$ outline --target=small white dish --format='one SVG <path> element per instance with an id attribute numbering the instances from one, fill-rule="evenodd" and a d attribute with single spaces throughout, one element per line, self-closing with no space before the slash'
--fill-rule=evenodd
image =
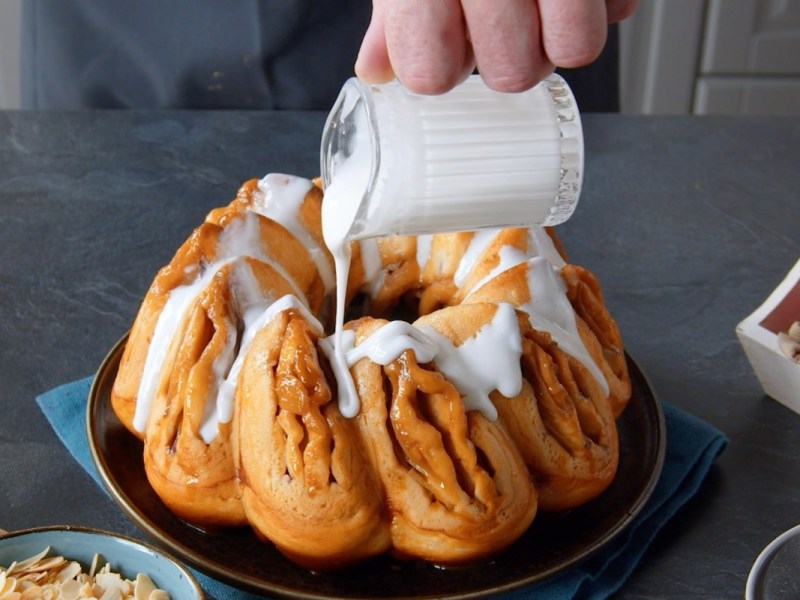
<path id="1" fill-rule="evenodd" d="M 799 259 L 783 280 L 760 306 L 737 326 L 736 332 L 742 346 L 766 394 L 796 412 L 800 414 L 800 363 L 794 361 L 781 346 L 781 339 L 786 338 L 786 334 L 793 322 L 800 320 L 800 261 Z"/>
<path id="2" fill-rule="evenodd" d="M 50 555 L 59 556 L 79 562 L 87 571 L 97 553 L 102 560 L 101 564 L 109 563 L 113 571 L 121 574 L 124 578 L 134 580 L 139 573 L 146 573 L 157 587 L 167 592 L 172 600 L 204 600 L 203 591 L 191 573 L 172 556 L 150 545 L 125 536 L 96 529 L 73 526 L 55 526 L 21 530 L 0 535 L 0 565 L 8 567 L 11 563 L 35 556 L 50 546 Z"/>

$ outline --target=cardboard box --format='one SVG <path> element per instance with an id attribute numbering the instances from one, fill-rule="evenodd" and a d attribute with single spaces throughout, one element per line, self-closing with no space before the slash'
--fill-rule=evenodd
<path id="1" fill-rule="evenodd" d="M 762 304 L 736 327 L 736 332 L 742 346 L 766 394 L 800 414 L 800 363 L 794 361 L 779 345 L 780 333 L 786 334 L 793 323 L 800 320 L 800 259 L 784 279 Z"/>

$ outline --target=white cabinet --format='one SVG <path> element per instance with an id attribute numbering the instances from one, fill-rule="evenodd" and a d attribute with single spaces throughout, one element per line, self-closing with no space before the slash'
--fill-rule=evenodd
<path id="1" fill-rule="evenodd" d="M 646 113 L 743 114 L 800 114 L 800 0 L 642 0 L 636 15 L 622 25 L 622 98 L 624 111 Z"/>

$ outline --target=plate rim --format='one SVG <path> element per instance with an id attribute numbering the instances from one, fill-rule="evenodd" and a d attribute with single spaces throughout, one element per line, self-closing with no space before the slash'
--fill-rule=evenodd
<path id="1" fill-rule="evenodd" d="M 93 417 L 100 401 L 100 390 L 109 378 L 116 376 L 116 370 L 130 332 L 128 330 L 109 350 L 97 370 L 91 384 L 86 405 L 85 425 L 90 455 L 99 477 L 107 492 L 128 517 L 145 533 L 205 575 L 244 591 L 273 594 L 285 598 L 309 600 L 357 600 L 362 597 L 358 595 L 336 595 L 316 593 L 308 590 L 300 590 L 277 583 L 272 583 L 239 571 L 235 573 L 200 554 L 184 542 L 166 533 L 135 505 L 128 495 L 116 486 L 109 471 L 108 463 L 98 447 L 96 436 L 96 423 Z M 538 572 L 534 575 L 472 591 L 423 596 L 419 595 L 394 595 L 383 600 L 420 600 L 424 598 L 435 598 L 445 600 L 469 600 L 483 597 L 488 593 L 505 593 L 541 582 L 584 561 L 618 537 L 641 511 L 651 496 L 660 478 L 666 455 L 666 426 L 663 408 L 649 378 L 634 359 L 625 351 L 626 366 L 644 383 L 650 395 L 656 419 L 658 439 L 653 448 L 655 452 L 655 461 L 649 477 L 635 501 L 628 508 L 624 517 L 620 519 L 602 536 L 566 562 Z"/>

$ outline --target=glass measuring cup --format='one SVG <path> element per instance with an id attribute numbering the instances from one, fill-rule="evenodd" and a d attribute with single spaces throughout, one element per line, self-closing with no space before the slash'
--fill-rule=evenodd
<path id="1" fill-rule="evenodd" d="M 372 86 L 353 78 L 346 82 L 326 121 L 321 144 L 321 174 L 328 204 L 323 213 L 328 229 L 335 222 L 336 238 L 354 240 L 393 234 L 416 234 L 472 230 L 488 227 L 556 225 L 571 217 L 579 198 L 583 173 L 583 137 L 579 110 L 569 86 L 559 75 L 552 75 L 527 92 L 512 94 L 491 91 L 476 74 L 451 91 L 438 97 L 413 94 L 396 82 Z"/>

